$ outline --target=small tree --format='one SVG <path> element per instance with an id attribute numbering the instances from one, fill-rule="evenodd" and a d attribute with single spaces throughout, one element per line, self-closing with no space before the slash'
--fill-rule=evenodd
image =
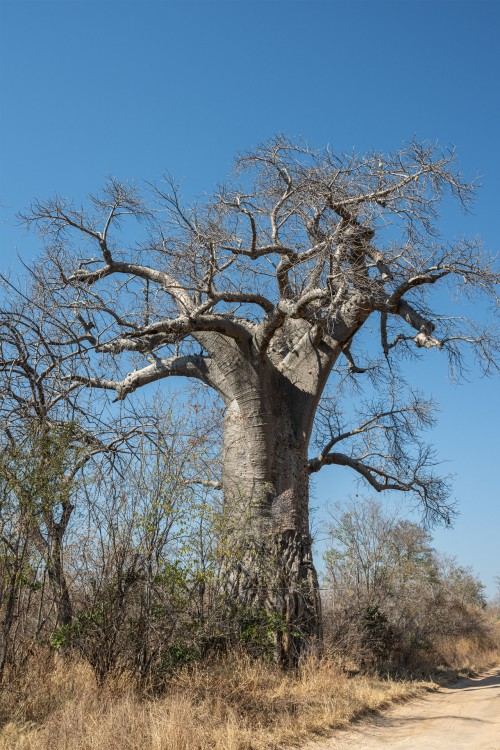
<path id="1" fill-rule="evenodd" d="M 329 527 L 329 543 L 325 555 L 326 623 L 329 645 L 344 657 L 366 663 L 396 661 L 417 662 L 421 653 L 433 648 L 438 650 L 441 640 L 451 638 L 486 636 L 488 630 L 482 614 L 485 604 L 482 584 L 470 569 L 458 566 L 455 561 L 438 554 L 432 547 L 430 533 L 418 524 L 402 518 L 398 511 L 389 512 L 373 499 L 353 502 L 342 508 Z"/>
<path id="2" fill-rule="evenodd" d="M 244 608 L 269 608 L 283 625 L 276 630 L 277 654 L 283 663 L 294 663 L 304 648 L 322 634 L 317 578 L 312 560 L 308 513 L 309 476 L 327 466 L 348 466 L 376 491 L 397 490 L 416 496 L 429 516 L 449 519 L 448 484 L 433 472 L 433 454 L 418 438 L 418 429 L 433 422 L 433 406 L 412 393 L 406 402 L 394 374 L 400 357 L 434 348 L 447 353 L 454 368 L 460 367 L 461 346 L 472 346 L 486 372 L 492 368 L 497 345 L 492 331 L 465 319 L 437 313 L 431 305 L 430 291 L 444 285 L 472 299 L 482 295 L 494 299 L 499 275 L 476 240 L 439 241 L 436 224 L 440 202 L 450 194 L 466 209 L 475 190 L 453 166 L 454 152 L 412 142 L 393 154 L 369 153 L 336 155 L 279 137 L 236 159 L 236 178 L 193 206 L 184 205 L 177 184 L 169 177 L 151 188 L 154 204 L 147 208 L 135 188 L 111 179 L 101 195 L 90 197 L 89 208 L 79 208 L 61 198 L 35 203 L 23 218 L 40 229 L 48 244 L 37 287 L 38 303 L 55 314 L 70 336 L 50 344 L 56 351 L 80 353 L 66 364 L 68 383 L 114 392 L 120 402 L 145 385 L 172 376 L 194 378 L 213 389 L 224 402 L 223 486 L 227 527 L 236 553 L 226 575 L 227 595 Z M 370 379 L 385 369 L 383 394 L 374 399 L 358 399 L 357 417 L 345 424 L 331 400 L 324 400 L 327 384 L 337 387 L 344 377 L 359 376 L 361 392 L 368 393 Z M 143 239 L 128 244 L 123 231 L 132 217 L 148 226 Z M 318 454 L 309 456 L 314 426 L 322 428 Z M 363 336 L 368 324 L 377 334 L 377 353 Z"/>
<path id="3" fill-rule="evenodd" d="M 12 619 L 14 601 L 24 587 L 38 586 L 37 576 L 20 573 L 31 568 L 36 571 L 40 567 L 32 562 L 41 560 L 51 589 L 55 615 L 54 626 L 69 627 L 73 618 L 73 607 L 67 572 L 66 543 L 82 479 L 92 462 L 105 458 L 110 469 L 120 450 L 131 447 L 133 440 L 142 434 L 152 422 L 134 412 L 132 422 L 90 408 L 78 395 L 74 386 L 61 377 L 62 363 L 74 359 L 75 351 L 68 351 L 64 357 L 54 354 L 54 341 L 60 342 L 65 335 L 63 324 L 55 323 L 50 311 L 44 311 L 35 300 L 24 297 L 10 300 L 5 286 L 0 313 L 0 523 L 5 570 L 11 581 L 5 612 L 4 630 Z"/>
<path id="4" fill-rule="evenodd" d="M 430 582 L 437 579 L 438 572 L 429 532 L 417 524 L 401 518 L 399 512 L 385 513 L 380 503 L 374 500 L 363 500 L 350 503 L 329 526 L 329 547 L 325 554 L 326 578 L 338 597 L 345 601 L 351 599 L 354 605 L 361 603 L 365 606 L 377 606 L 395 590 L 402 594 L 406 587 L 410 588 L 418 581 L 426 580 Z"/>

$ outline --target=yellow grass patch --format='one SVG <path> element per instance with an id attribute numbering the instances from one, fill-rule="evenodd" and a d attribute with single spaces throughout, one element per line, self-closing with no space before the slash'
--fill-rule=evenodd
<path id="1" fill-rule="evenodd" d="M 164 696 L 157 698 L 142 698 L 124 678 L 108 681 L 104 688 L 98 688 L 91 670 L 84 662 L 55 660 L 33 661 L 25 678 L 9 693 L 4 688 L 2 713 L 5 722 L 0 734 L 0 750 L 156 750 L 261 750 L 295 744 L 314 734 L 323 734 L 336 727 L 341 727 L 363 712 L 380 708 L 413 695 L 423 689 L 423 684 L 388 681 L 366 676 L 346 677 L 333 662 L 326 660 L 307 662 L 297 675 L 285 675 L 273 666 L 252 661 L 242 656 L 224 659 L 208 667 L 182 671 L 172 679 Z"/>

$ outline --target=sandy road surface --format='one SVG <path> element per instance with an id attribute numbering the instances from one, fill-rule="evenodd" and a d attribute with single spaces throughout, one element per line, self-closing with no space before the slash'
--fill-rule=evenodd
<path id="1" fill-rule="evenodd" d="M 380 750 L 387 748 L 396 750 L 500 750 L 500 669 L 495 669 L 479 678 L 463 680 L 448 688 L 444 688 L 391 710 L 360 725 L 356 729 L 339 733 L 332 739 L 308 744 L 304 750 Z"/>

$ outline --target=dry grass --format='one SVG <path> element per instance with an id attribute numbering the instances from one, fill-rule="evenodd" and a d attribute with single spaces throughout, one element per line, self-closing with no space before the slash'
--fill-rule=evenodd
<path id="1" fill-rule="evenodd" d="M 15 689 L 3 695 L 3 716 L 5 724 L 0 734 L 0 750 L 136 750 L 267 750 L 288 744 L 295 744 L 309 736 L 343 726 L 361 713 L 383 707 L 417 693 L 422 687 L 413 683 L 401 683 L 364 676 L 348 678 L 329 661 L 309 662 L 297 676 L 284 675 L 273 667 L 253 662 L 241 656 L 219 662 L 210 668 L 182 671 L 172 681 L 165 696 L 154 699 L 143 699 L 123 681 L 111 681 L 99 690 L 91 671 L 85 663 L 40 660 L 32 662 L 29 672 Z"/>
<path id="2" fill-rule="evenodd" d="M 173 677 L 162 697 L 143 698 L 126 677 L 110 680 L 99 689 L 91 669 L 85 662 L 64 660 L 53 655 L 37 656 L 22 678 L 12 681 L 0 694 L 0 750 L 266 750 L 299 744 L 312 736 L 325 734 L 333 729 L 343 727 L 360 715 L 408 698 L 432 686 L 433 682 L 393 681 L 365 675 L 349 677 L 328 659 L 307 662 L 297 675 L 285 675 L 273 666 L 253 661 L 243 656 L 233 656 L 207 666 L 183 670 Z M 439 643 L 439 654 L 447 674 L 485 670 L 500 661 L 495 642 L 447 639 Z"/>
<path id="3" fill-rule="evenodd" d="M 449 669 L 458 674 L 477 674 L 497 665 L 500 661 L 500 622 L 492 627 L 490 638 L 486 640 L 475 638 L 444 638 L 436 643 L 436 651 L 442 669 Z"/>

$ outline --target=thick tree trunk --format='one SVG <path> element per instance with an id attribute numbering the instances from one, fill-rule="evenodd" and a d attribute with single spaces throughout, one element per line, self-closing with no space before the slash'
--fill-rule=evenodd
<path id="1" fill-rule="evenodd" d="M 235 399 L 227 405 L 224 427 L 224 456 L 223 479 L 227 529 L 228 533 L 226 543 L 229 547 L 227 579 L 228 595 L 245 610 L 267 612 L 274 635 L 276 658 L 285 666 L 295 666 L 303 654 L 320 646 L 322 633 L 320 599 L 316 572 L 313 564 L 309 528 L 308 501 L 307 438 L 298 434 L 281 391 L 275 388 L 271 393 L 244 399 Z"/>

